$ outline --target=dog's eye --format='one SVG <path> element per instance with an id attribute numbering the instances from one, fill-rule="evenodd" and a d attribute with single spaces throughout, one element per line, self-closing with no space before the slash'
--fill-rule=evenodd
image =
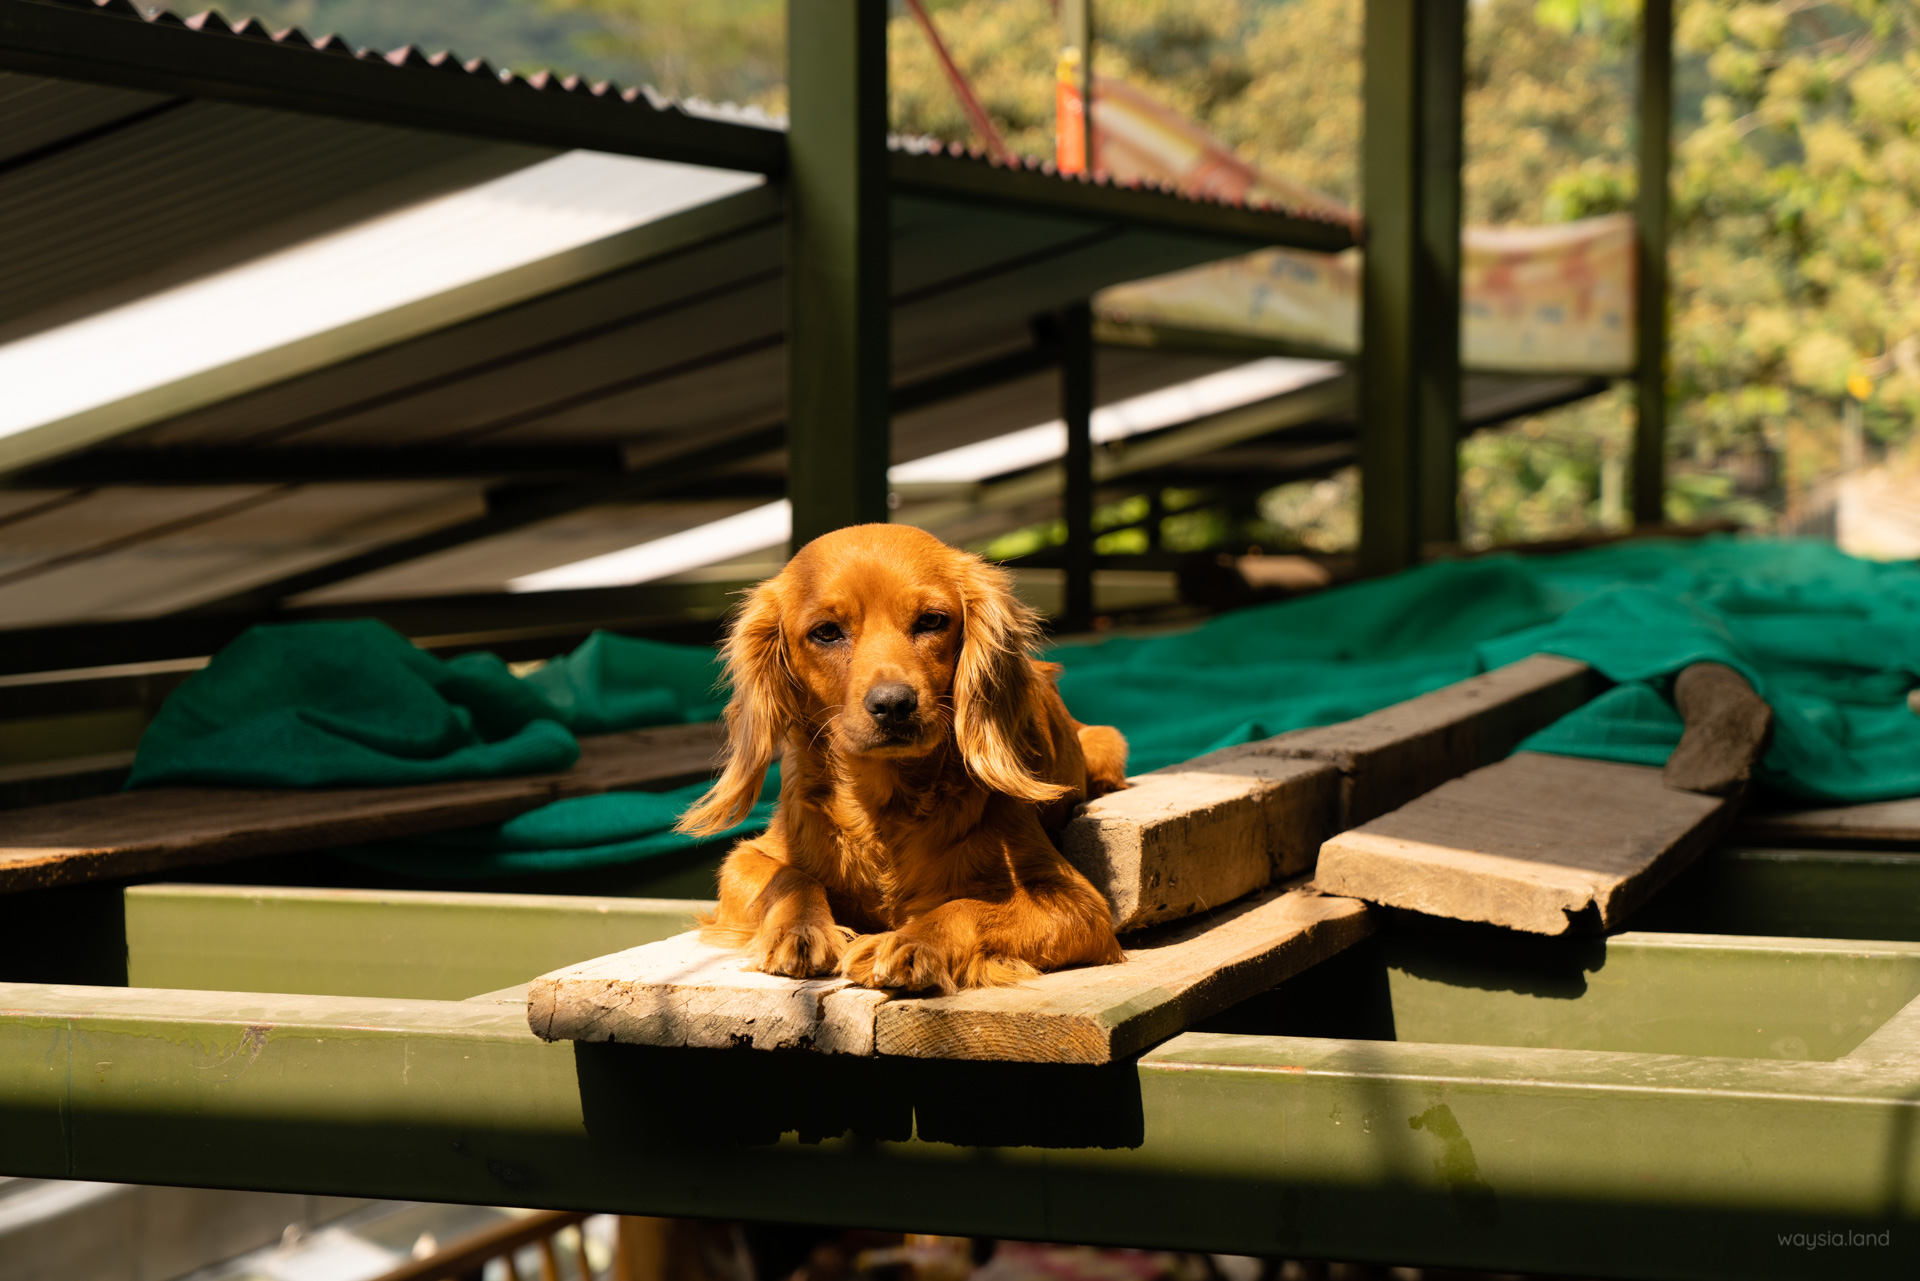
<path id="1" fill-rule="evenodd" d="M 929 611 L 920 615 L 915 622 L 912 629 L 914 633 L 936 633 L 944 631 L 948 627 L 949 619 L 946 614 L 935 611 Z"/>
<path id="2" fill-rule="evenodd" d="M 810 639 L 819 644 L 831 644 L 843 639 L 845 633 L 838 624 L 828 622 L 817 625 L 808 633 Z"/>

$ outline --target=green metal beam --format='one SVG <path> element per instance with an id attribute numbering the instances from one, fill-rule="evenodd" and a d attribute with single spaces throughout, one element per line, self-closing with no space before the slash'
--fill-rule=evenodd
<path id="1" fill-rule="evenodd" d="M 1734 846 L 1714 850 L 1681 875 L 1633 919 L 1636 928 L 1814 938 L 1920 942 L 1920 853 L 1831 849 L 1787 849 Z"/>
<path id="2" fill-rule="evenodd" d="M 792 545 L 796 548 L 837 527 L 886 520 L 890 427 L 890 229 L 887 137 L 886 0 L 792 0 L 787 9 L 790 106 L 787 239 L 788 487 L 793 509 Z"/>
<path id="3" fill-rule="evenodd" d="M 428 68 L 416 52 L 407 65 L 395 66 L 380 58 L 356 59 L 339 47 L 324 53 L 255 36 L 242 37 L 188 29 L 172 17 L 147 22 L 129 5 L 53 4 L 32 0 L 0 0 L 0 69 L 509 141 L 566 149 L 581 148 L 777 174 L 783 168 L 785 144 L 778 130 L 688 115 L 677 108 L 577 89 L 502 84 L 488 72 L 462 73 L 457 63 Z"/>
<path id="4" fill-rule="evenodd" d="M 1419 4 L 1419 103 L 1417 172 L 1419 293 L 1411 320 L 1416 353 L 1417 499 L 1423 542 L 1449 545 L 1458 541 L 1461 344 L 1460 272 L 1466 0 L 1422 0 Z"/>
<path id="5" fill-rule="evenodd" d="M 1359 455 L 1362 481 L 1361 572 L 1386 573 L 1418 562 L 1424 535 L 1452 530 L 1458 422 L 1459 61 L 1464 19 L 1464 0 L 1368 0 L 1365 21 L 1365 129 L 1362 168 L 1366 240 L 1362 279 L 1362 339 L 1359 360 Z"/>
<path id="6" fill-rule="evenodd" d="M 160 884 L 129 887 L 124 893 L 128 981 L 136 987 L 300 993 L 454 1001 L 524 982 L 550 970 L 671 936 L 693 927 L 695 913 L 712 905 L 697 901 L 449 891 L 425 892 Z"/>
<path id="7" fill-rule="evenodd" d="M 1637 203 L 1636 292 L 1636 421 L 1633 476 L 1633 512 L 1636 525 L 1657 525 L 1665 522 L 1665 492 L 1668 344 L 1668 275 L 1667 252 L 1670 217 L 1670 138 L 1672 103 L 1672 0 L 1643 0 L 1639 86 L 1639 191 Z"/>
<path id="8" fill-rule="evenodd" d="M 1906 1057 L 1818 1063 L 1187 1033 L 1137 1062 L 1100 1070 L 539 1043 L 515 1005 L 6 986 L 0 992 L 0 1166 L 15 1175 L 272 1189 L 654 1214 L 835 1223 L 949 1233 L 1616 1277 L 1909 1277 L 1920 1262 L 1920 1147 L 1913 1142 L 1920 1060 Z M 1795 1231 L 1889 1230 L 1888 1245 L 1832 1253 L 1792 1247 Z"/>
<path id="9" fill-rule="evenodd" d="M 1094 468 L 1091 419 L 1095 404 L 1095 369 L 1091 306 L 1085 302 L 1060 312 L 1061 339 L 1060 385 L 1062 414 L 1067 438 L 1064 461 L 1063 516 L 1066 529 L 1064 607 L 1058 627 L 1064 631 L 1080 631 L 1090 627 L 1094 611 L 1093 590 L 1094 554 L 1093 546 Z"/>

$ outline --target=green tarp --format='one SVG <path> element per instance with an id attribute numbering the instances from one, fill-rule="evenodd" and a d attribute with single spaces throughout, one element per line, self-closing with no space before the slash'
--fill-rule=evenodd
<path id="1" fill-rule="evenodd" d="M 1679 739 L 1680 722 L 1667 696 L 1672 676 L 1688 663 L 1711 658 L 1742 670 L 1775 708 L 1778 725 L 1762 781 L 1790 797 L 1846 803 L 1920 794 L 1920 724 L 1903 699 L 1920 678 L 1920 569 L 1855 560 L 1820 542 L 1722 538 L 1636 541 L 1570 554 L 1445 562 L 1287 602 L 1237 611 L 1180 633 L 1055 648 L 1066 703 L 1081 720 L 1117 725 L 1129 738 L 1136 773 L 1227 745 L 1354 717 L 1542 650 L 1586 660 L 1619 685 L 1523 745 L 1538 750 L 1659 765 Z M 565 765 L 574 749 L 568 728 L 582 733 L 713 717 L 720 708 L 712 651 L 600 635 L 520 682 L 488 655 L 438 662 L 374 623 L 257 628 L 174 694 L 143 741 L 132 785 L 190 781 L 312 786 L 485 776 Z M 700 789 L 563 802 L 496 828 L 361 852 L 386 867 L 426 875 L 491 875 L 624 861 L 687 847 L 670 820 Z"/>

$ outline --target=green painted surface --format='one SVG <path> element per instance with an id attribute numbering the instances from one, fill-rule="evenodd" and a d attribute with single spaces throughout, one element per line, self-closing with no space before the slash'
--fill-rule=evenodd
<path id="1" fill-rule="evenodd" d="M 512 1006 L 15 986 L 0 987 L 0 1169 L 10 1173 L 911 1228 L 928 1231 L 1615 1276 L 1910 1276 L 1920 1254 L 1920 1153 L 1914 1142 L 1920 1062 L 1791 1064 L 1761 1060 L 1185 1034 L 1135 1064 L 1090 1070 L 540 1044 Z M 1890 1246 L 1836 1256 L 1779 1244 L 1782 1233 L 1888 1228 Z"/>
<path id="2" fill-rule="evenodd" d="M 455 1000 L 517 984 L 559 967 L 670 936 L 691 927 L 693 912 L 711 905 L 699 901 L 445 892 L 326 890 L 164 884 L 130 887 L 125 893 L 128 979 L 136 987 Z"/>
<path id="3" fill-rule="evenodd" d="M 1850 1051 L 1920 992 L 1920 945 L 1629 933 L 1553 949 L 1501 938 L 1480 946 L 1435 946 L 1433 940 L 1389 936 L 1379 948 L 1390 993 L 1394 1039 L 1400 1041 L 1799 1060 L 1832 1060 Z"/>
<path id="4" fill-rule="evenodd" d="M 1652 929 L 1820 938 L 1920 941 L 1920 852 L 1735 847 L 1716 849 L 1678 879 L 1634 919 L 1634 925 Z"/>

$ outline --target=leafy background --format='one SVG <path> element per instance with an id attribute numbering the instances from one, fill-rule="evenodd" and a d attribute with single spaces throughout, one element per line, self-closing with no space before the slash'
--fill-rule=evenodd
<path id="1" fill-rule="evenodd" d="M 1729 518 L 1762 530 L 1816 529 L 1832 501 L 1853 377 L 1855 416 L 1869 456 L 1920 480 L 1913 431 L 1920 387 L 1920 0 L 1678 0 L 1677 17 L 1669 515 L 1676 519 Z M 1631 207 L 1635 187 L 1633 90 L 1638 0 L 1473 0 L 1469 14 L 1466 217 L 1478 223 L 1550 223 Z M 1147 87 L 1277 174 L 1358 203 L 1361 0 L 1097 0 L 1099 69 Z M 523 69 L 550 67 L 696 96 L 783 108 L 783 4 L 770 0 L 243 0 L 232 11 L 382 47 L 419 42 Z M 1619 482 L 1632 423 L 1632 397 L 1622 387 L 1598 398 L 1477 434 L 1462 445 L 1463 536 L 1474 546 L 1552 537 L 1622 520 Z M 1051 154 L 1053 12 L 1046 0 L 927 0 L 952 52 L 1011 145 L 1031 155 Z M 1349 474 L 1270 491 L 1253 512 L 1209 508 L 1206 494 L 1161 494 L 1164 546 L 1350 546 L 1356 480 Z M 969 129 L 912 22 L 897 6 L 891 48 L 893 113 L 898 129 L 966 140 Z M 1111 551 L 1145 541 L 1136 524 L 1105 535 Z M 1101 517 L 1117 527 L 1146 502 L 1129 499 Z M 1022 546 L 1048 542 L 1058 529 L 1042 526 L 1014 536 Z"/>

